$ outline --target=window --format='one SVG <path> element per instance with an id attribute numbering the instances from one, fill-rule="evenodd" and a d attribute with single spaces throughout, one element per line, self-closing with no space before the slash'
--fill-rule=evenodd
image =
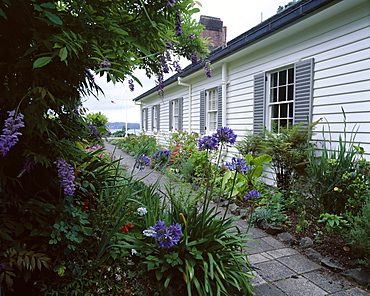
<path id="1" fill-rule="evenodd" d="M 179 98 L 177 99 L 171 100 L 169 103 L 169 129 L 170 131 L 175 130 L 182 130 L 183 120 L 183 98 Z"/>
<path id="2" fill-rule="evenodd" d="M 314 59 L 308 59 L 296 63 L 292 66 L 267 73 L 261 73 L 254 76 L 254 117 L 253 129 L 255 134 L 263 131 L 263 126 L 273 131 L 279 132 L 280 128 L 300 123 L 306 124 L 311 121 L 311 113 L 313 81 L 313 75 Z"/>
<path id="3" fill-rule="evenodd" d="M 216 88 L 205 91 L 201 91 L 200 94 L 200 133 L 205 134 L 206 132 L 211 133 L 222 127 L 222 87 L 220 86 Z"/>
<path id="4" fill-rule="evenodd" d="M 268 128 L 273 131 L 278 133 L 281 127 L 288 127 L 293 125 L 294 83 L 294 67 L 274 72 L 269 75 L 269 97 L 268 115 L 269 119 L 268 124 Z"/>
<path id="5" fill-rule="evenodd" d="M 152 131 L 156 133 L 159 132 L 160 128 L 160 105 L 154 105 L 152 108 Z"/>

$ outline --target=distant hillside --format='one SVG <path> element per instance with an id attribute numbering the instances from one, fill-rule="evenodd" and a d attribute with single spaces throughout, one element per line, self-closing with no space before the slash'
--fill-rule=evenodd
<path id="1" fill-rule="evenodd" d="M 121 128 L 125 127 L 125 122 L 109 122 L 107 125 L 109 129 L 123 129 Z M 140 129 L 140 124 L 138 123 L 127 123 L 127 126 L 129 130 L 135 130 Z"/>

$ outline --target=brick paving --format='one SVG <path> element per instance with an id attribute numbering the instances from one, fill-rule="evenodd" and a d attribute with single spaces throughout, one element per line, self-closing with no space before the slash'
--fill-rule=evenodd
<path id="1" fill-rule="evenodd" d="M 327 269 L 279 241 L 257 228 L 251 227 L 249 229 L 250 237 L 254 239 L 248 243 L 249 262 L 258 269 L 254 272 L 257 277 L 251 280 L 255 292 L 257 296 L 278 296 L 282 295 L 297 296 L 320 296 L 324 295 L 341 296 L 361 296 L 370 295 L 370 293 L 360 288 L 354 283 L 349 281 L 342 276 Z M 159 187 L 163 190 L 166 183 L 168 184 L 169 180 L 159 172 L 148 168 L 141 171 L 134 168 L 135 160 L 132 156 L 119 150 L 109 143 L 105 143 L 105 149 L 115 157 L 121 159 L 121 164 L 132 170 L 136 178 L 140 179 L 147 185 L 156 183 L 159 178 Z M 246 221 L 239 219 L 234 222 L 241 229 L 248 229 L 248 225 Z"/>

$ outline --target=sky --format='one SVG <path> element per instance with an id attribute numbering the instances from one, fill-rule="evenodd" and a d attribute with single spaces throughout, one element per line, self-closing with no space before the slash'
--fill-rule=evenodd
<path id="1" fill-rule="evenodd" d="M 203 0 L 199 0 L 202 6 L 198 6 L 200 12 L 193 15 L 198 22 L 201 15 L 217 17 L 223 21 L 223 25 L 227 27 L 227 41 L 229 41 L 265 20 L 275 14 L 280 4 L 284 7 L 290 0 Z M 135 90 L 130 92 L 126 83 L 107 83 L 105 77 L 96 77 L 97 84 L 103 89 L 105 96 L 100 95 L 98 100 L 93 97 L 84 98 L 84 107 L 88 109 L 88 113 L 95 113 L 100 112 L 108 117 L 109 122 L 121 122 L 140 123 L 140 107 L 133 102 L 133 99 L 155 86 L 155 78 L 148 79 L 143 71 L 136 71 L 135 76 L 139 78 L 143 85 L 143 88 L 135 82 Z"/>

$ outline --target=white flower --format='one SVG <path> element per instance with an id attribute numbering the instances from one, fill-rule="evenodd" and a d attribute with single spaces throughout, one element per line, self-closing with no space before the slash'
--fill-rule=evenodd
<path id="1" fill-rule="evenodd" d="M 137 252 L 134 248 L 133 250 L 132 248 L 131 253 L 133 255 L 137 254 Z"/>
<path id="2" fill-rule="evenodd" d="M 137 211 L 138 215 L 142 216 L 146 214 L 148 213 L 146 212 L 148 212 L 146 208 L 142 207 L 138 208 Z"/>
<path id="3" fill-rule="evenodd" d="M 151 229 L 147 229 L 143 231 L 143 233 L 145 236 L 152 237 L 155 235 L 156 235 L 156 231 L 154 229 L 150 228 Z"/>

